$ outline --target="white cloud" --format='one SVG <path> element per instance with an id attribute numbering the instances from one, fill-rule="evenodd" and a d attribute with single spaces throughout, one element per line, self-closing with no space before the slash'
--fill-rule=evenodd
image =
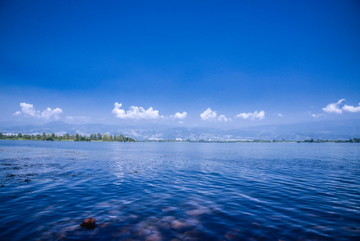
<path id="1" fill-rule="evenodd" d="M 359 102 L 357 107 L 353 106 L 350 106 L 345 104 L 342 109 L 345 111 L 352 112 L 360 112 L 360 104 Z"/>
<path id="2" fill-rule="evenodd" d="M 328 113 L 333 113 L 340 114 L 342 113 L 342 109 L 339 106 L 341 103 L 345 101 L 345 99 L 340 99 L 339 101 L 335 103 L 331 103 L 326 106 L 327 107 L 322 108 L 322 110 Z"/>
<path id="3" fill-rule="evenodd" d="M 218 118 L 219 121 L 227 122 L 231 120 L 232 119 L 228 118 L 224 115 L 220 115 Z"/>
<path id="4" fill-rule="evenodd" d="M 207 108 L 204 112 L 200 114 L 201 119 L 204 120 L 214 120 L 216 118 L 217 114 L 214 110 L 213 112 L 210 108 Z"/>
<path id="5" fill-rule="evenodd" d="M 276 114 L 279 116 L 277 117 L 283 117 L 283 114 L 281 113 Z"/>
<path id="6" fill-rule="evenodd" d="M 34 104 L 30 104 L 22 102 L 21 104 L 20 102 L 21 111 L 19 111 L 15 112 L 15 115 L 19 115 L 22 114 L 35 117 L 37 113 L 33 105 Z"/>
<path id="7" fill-rule="evenodd" d="M 200 114 L 201 119 L 207 121 L 215 121 L 226 122 L 231 121 L 231 119 L 226 117 L 226 116 L 222 114 L 218 116 L 217 113 L 209 108 L 207 108 L 204 112 Z"/>
<path id="8" fill-rule="evenodd" d="M 160 116 L 158 110 L 155 110 L 151 107 L 147 109 L 142 108 L 144 107 L 131 106 L 126 112 L 123 108 L 121 110 L 122 104 L 117 102 L 114 105 L 114 110 L 113 108 L 112 112 L 117 118 L 124 119 L 156 119 L 161 118 L 164 116 Z"/>
<path id="9" fill-rule="evenodd" d="M 178 112 L 176 113 L 175 114 L 171 116 L 171 118 L 176 119 L 180 119 L 181 120 L 186 118 L 188 113 L 187 112 L 183 112 L 183 113 Z"/>
<path id="10" fill-rule="evenodd" d="M 341 103 L 345 101 L 345 99 L 340 99 L 339 101 L 335 103 L 331 103 L 326 106 L 327 107 L 322 108 L 322 110 L 328 113 L 332 113 L 341 114 L 343 113 L 343 111 L 355 113 L 356 112 L 360 112 L 360 103 L 358 103 L 358 106 L 356 106 L 346 105 L 346 104 L 341 107 Z"/>
<path id="11" fill-rule="evenodd" d="M 246 113 L 240 113 L 237 115 L 236 116 L 237 118 L 246 119 L 257 120 L 255 119 L 260 120 L 261 120 L 265 118 L 265 113 L 262 109 L 262 111 L 255 111 L 251 113 L 252 112 Z"/>
<path id="12" fill-rule="evenodd" d="M 47 109 L 42 112 L 41 113 L 41 118 L 48 119 L 52 118 L 50 117 L 55 117 L 55 119 L 59 119 L 59 115 L 64 112 L 61 110 L 63 109 L 58 108 L 52 109 L 48 107 Z"/>
<path id="13" fill-rule="evenodd" d="M 311 117 L 315 118 L 319 118 L 321 115 L 322 114 L 317 114 L 313 113 L 312 112 Z"/>
<path id="14" fill-rule="evenodd" d="M 23 102 L 21 103 L 20 104 L 21 110 L 14 113 L 14 115 L 20 116 L 21 115 L 28 116 L 40 119 L 47 119 L 45 120 L 53 119 L 57 120 L 61 117 L 58 116 L 63 113 L 62 109 L 61 108 L 57 108 L 53 109 L 49 108 L 49 107 L 42 111 L 37 111 L 34 106 L 35 105 Z"/>

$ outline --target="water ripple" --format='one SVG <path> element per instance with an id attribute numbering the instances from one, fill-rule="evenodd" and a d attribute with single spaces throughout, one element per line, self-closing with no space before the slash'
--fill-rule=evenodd
<path id="1" fill-rule="evenodd" d="M 360 236 L 360 149 L 356 144 L 246 144 L 146 143 L 95 143 L 0 141 L 0 234 L 1 240 L 179 240 L 358 240 Z M 83 219 L 92 216 L 96 218 L 97 226 L 94 230 L 86 230 L 79 226 Z"/>

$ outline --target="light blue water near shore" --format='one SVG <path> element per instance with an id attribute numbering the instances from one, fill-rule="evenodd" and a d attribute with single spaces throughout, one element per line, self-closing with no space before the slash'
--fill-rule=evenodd
<path id="1" fill-rule="evenodd" d="M 195 240 L 360 240 L 360 144 L 344 143 L 159 143 L 51 142 L 22 141 L 0 141 L 0 186 L 0 225 L 0 240 Z M 93 216 L 99 225 L 90 231 L 79 226 L 83 219 Z"/>

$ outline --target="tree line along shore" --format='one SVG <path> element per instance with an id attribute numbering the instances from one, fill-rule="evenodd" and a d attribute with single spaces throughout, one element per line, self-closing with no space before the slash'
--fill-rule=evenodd
<path id="1" fill-rule="evenodd" d="M 49 134 L 44 132 L 40 135 L 41 134 L 33 135 L 19 133 L 17 134 L 4 134 L 0 132 L 0 140 L 25 140 L 48 141 L 98 141 L 121 142 L 135 142 L 135 139 L 128 137 L 125 136 L 121 134 L 119 135 L 113 135 L 97 133 L 98 134 L 92 134 L 89 136 L 77 134 L 73 135 L 68 134 L 60 135 L 56 135 L 55 133 Z"/>

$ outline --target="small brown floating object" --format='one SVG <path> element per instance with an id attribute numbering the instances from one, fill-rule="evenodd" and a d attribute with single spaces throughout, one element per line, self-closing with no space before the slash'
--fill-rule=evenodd
<path id="1" fill-rule="evenodd" d="M 88 229 L 92 229 L 95 228 L 95 219 L 92 217 L 86 219 L 79 225 L 81 226 Z"/>

